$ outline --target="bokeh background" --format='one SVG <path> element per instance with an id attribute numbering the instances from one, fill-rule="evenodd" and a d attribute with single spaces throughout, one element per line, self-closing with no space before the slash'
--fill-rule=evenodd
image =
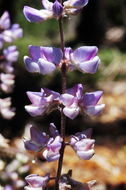
<path id="1" fill-rule="evenodd" d="M 92 127 L 94 131 L 93 135 L 96 139 L 96 143 L 104 148 L 107 147 L 107 149 L 101 149 L 102 153 L 112 150 L 121 150 L 121 154 L 126 154 L 126 0 L 108 0 L 110 1 L 102 0 L 89 0 L 88 4 L 79 15 L 70 17 L 64 19 L 64 26 L 66 46 L 74 48 L 84 45 L 96 45 L 99 49 L 99 56 L 101 60 L 101 64 L 97 73 L 93 75 L 83 74 L 77 71 L 68 74 L 68 87 L 72 87 L 76 83 L 81 83 L 85 86 L 85 91 L 92 91 L 100 89 L 104 91 L 104 95 L 101 101 L 106 104 L 106 108 L 100 116 L 90 118 L 86 116 L 79 116 L 73 121 L 67 119 L 67 130 L 66 128 L 67 135 L 72 134 L 80 130 L 80 131 L 86 128 Z M 16 109 L 16 116 L 11 120 L 0 119 L 0 131 L 6 138 L 13 139 L 23 136 L 25 126 L 31 123 L 47 129 L 50 122 L 54 122 L 59 128 L 60 124 L 60 115 L 56 111 L 47 116 L 42 117 L 33 118 L 24 110 L 24 106 L 30 103 L 26 95 L 26 91 L 40 91 L 40 87 L 46 87 L 57 91 L 61 91 L 61 85 L 60 72 L 57 71 L 48 76 L 44 76 L 37 74 L 32 74 L 27 72 L 24 66 L 23 60 L 23 56 L 28 54 L 28 45 L 56 46 L 60 46 L 59 42 L 58 27 L 56 20 L 49 20 L 41 24 L 29 23 L 25 18 L 22 12 L 24 5 L 27 5 L 36 8 L 41 9 L 41 0 L 10 0 L 12 1 L 4 0 L 0 0 L 0 16 L 5 10 L 9 11 L 12 23 L 19 23 L 24 30 L 24 34 L 22 38 L 13 43 L 17 45 L 20 55 L 18 62 L 15 65 L 15 72 L 16 76 L 14 92 L 11 94 L 13 105 Z M 126 177 L 124 176 L 118 180 L 117 185 L 120 190 L 125 189 L 125 182 L 120 180 Z M 112 154 L 117 156 L 117 152 L 109 152 L 108 155 Z M 125 171 L 120 170 L 119 177 Z M 114 155 L 107 160 L 114 159 Z M 118 162 L 118 163 L 122 162 L 121 157 Z M 118 186 L 118 184 L 124 184 L 124 186 Z M 105 165 L 104 161 L 101 165 Z M 110 184 L 110 189 L 113 188 Z M 124 164 L 122 168 L 124 169 Z"/>

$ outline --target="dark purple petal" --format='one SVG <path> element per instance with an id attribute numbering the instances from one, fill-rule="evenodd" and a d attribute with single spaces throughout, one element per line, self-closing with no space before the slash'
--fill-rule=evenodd
<path id="1" fill-rule="evenodd" d="M 31 140 L 37 143 L 37 144 L 41 144 L 39 145 L 44 146 L 45 144 L 46 143 L 47 143 L 48 138 L 45 132 L 42 132 L 38 129 L 34 127 L 31 127 L 30 130 L 31 136 Z"/>
<path id="2" fill-rule="evenodd" d="M 32 58 L 34 61 L 38 61 L 38 59 L 42 57 L 41 52 L 41 48 L 39 46 L 35 46 L 29 45 L 29 53 Z"/>
<path id="3" fill-rule="evenodd" d="M 25 140 L 24 138 L 24 145 L 26 150 L 34 151 L 38 152 L 41 148 L 41 146 L 37 144 L 36 144 L 30 140 Z"/>
<path id="4" fill-rule="evenodd" d="M 101 105 L 91 106 L 86 107 L 85 112 L 89 115 L 93 115 L 91 116 L 99 114 L 104 108 L 106 106 L 103 104 L 99 104 Z"/>
<path id="5" fill-rule="evenodd" d="M 58 18 L 62 15 L 63 9 L 63 7 L 60 2 L 57 1 L 59 0 L 55 0 L 54 4 L 53 5 L 53 13 L 56 18 Z"/>
<path id="6" fill-rule="evenodd" d="M 54 64 L 51 62 L 45 60 L 41 58 L 39 58 L 38 63 L 40 71 L 40 73 L 44 75 L 47 74 L 48 74 L 54 71 L 56 68 L 55 64 Z"/>
<path id="7" fill-rule="evenodd" d="M 98 56 L 97 56 L 92 59 L 88 61 L 82 62 L 77 64 L 77 68 L 82 72 L 84 73 L 88 73 L 92 74 L 96 73 L 97 70 L 100 63 L 100 60 Z"/>
<path id="8" fill-rule="evenodd" d="M 45 20 L 44 16 L 41 11 L 27 6 L 25 6 L 23 10 L 23 12 L 26 18 L 29 22 L 40 22 Z"/>
<path id="9" fill-rule="evenodd" d="M 85 95 L 83 97 L 83 106 L 95 106 L 97 104 L 103 93 L 103 91 L 97 91 L 95 92 L 85 93 Z"/>

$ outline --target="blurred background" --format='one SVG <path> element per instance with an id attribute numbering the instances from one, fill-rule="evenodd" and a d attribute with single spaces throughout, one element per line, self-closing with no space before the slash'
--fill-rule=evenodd
<path id="1" fill-rule="evenodd" d="M 83 74 L 77 71 L 68 73 L 68 87 L 72 87 L 76 83 L 82 83 L 85 87 L 85 91 L 104 90 L 104 95 L 101 101 L 106 104 L 106 108 L 100 116 L 90 118 L 87 116 L 79 116 L 73 121 L 67 119 L 67 127 L 66 131 L 68 136 L 78 131 L 82 131 L 86 128 L 92 127 L 94 132 L 93 135 L 96 140 L 97 148 L 96 156 L 90 165 L 90 168 L 95 178 L 100 178 L 101 183 L 105 182 L 108 185 L 98 188 L 105 189 L 126 189 L 125 182 L 126 178 L 125 174 L 126 170 L 126 1 L 124 0 L 96 0 L 90 0 L 88 4 L 78 16 L 72 16 L 64 19 L 64 25 L 66 46 L 74 48 L 84 45 L 96 45 L 99 49 L 99 56 L 102 61 L 97 73 L 93 75 Z M 14 91 L 11 95 L 13 105 L 16 109 L 16 114 L 14 118 L 10 120 L 0 119 L 0 133 L 6 138 L 14 140 L 24 135 L 25 127 L 32 123 L 47 130 L 50 122 L 55 122 L 56 126 L 60 127 L 60 114 L 56 111 L 47 116 L 33 118 L 24 110 L 24 106 L 30 103 L 26 95 L 26 91 L 39 91 L 42 86 L 57 91 L 61 91 L 61 85 L 60 72 L 57 71 L 50 75 L 46 76 L 28 73 L 24 67 L 23 58 L 24 55 L 28 55 L 28 45 L 56 46 L 56 47 L 60 46 L 59 42 L 58 27 L 56 20 L 49 20 L 41 24 L 29 23 L 25 18 L 22 12 L 24 5 L 27 5 L 41 10 L 41 0 L 10 0 L 0 0 L 0 14 L 1 16 L 6 9 L 10 14 L 12 23 L 19 23 L 23 29 L 24 33 L 23 37 L 15 42 L 20 53 L 20 56 L 17 63 L 15 63 L 15 75 L 16 75 Z M 103 173 L 100 172 L 99 167 L 101 167 Z M 87 177 L 83 176 L 87 179 L 91 179 L 91 177 Z M 83 166 L 88 168 L 88 164 Z M 93 173 L 94 169 L 98 172 Z M 100 154 L 104 157 L 101 159 Z"/>

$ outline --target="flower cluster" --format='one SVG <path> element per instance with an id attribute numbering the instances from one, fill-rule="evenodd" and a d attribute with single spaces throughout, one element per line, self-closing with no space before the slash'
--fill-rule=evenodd
<path id="1" fill-rule="evenodd" d="M 37 72 L 43 74 L 43 75 L 48 74 L 52 72 L 57 68 L 62 68 L 63 56 L 61 49 L 59 48 L 52 47 L 34 46 L 30 45 L 29 47 L 29 51 L 30 57 L 25 55 L 24 60 L 26 68 L 29 72 Z M 64 49 L 65 53 L 65 61 L 67 66 L 67 70 L 74 70 L 76 69 L 82 72 L 83 73 L 90 73 L 92 74 L 96 72 L 98 67 L 100 63 L 100 60 L 98 56 L 97 57 L 98 48 L 95 46 L 83 46 L 73 51 L 71 48 L 66 48 Z"/>
<path id="2" fill-rule="evenodd" d="M 57 0 L 53 3 L 47 0 L 42 0 L 42 3 L 43 9 L 38 10 L 34 8 L 28 7 L 30 6 L 25 6 L 23 11 L 26 18 L 29 22 L 42 22 L 48 19 L 53 18 L 59 19 L 62 16 L 70 15 L 74 15 L 80 12 L 83 7 L 87 5 L 88 1 L 89 0 L 68 0 L 63 3 L 63 5 Z"/>
<path id="3" fill-rule="evenodd" d="M 30 151 L 33 151 L 38 152 L 43 151 L 43 153 L 42 153 L 45 159 L 50 162 L 50 161 L 54 161 L 59 159 L 60 155 L 60 151 L 61 147 L 62 139 L 60 136 L 58 131 L 53 123 L 50 124 L 49 132 L 50 130 L 50 135 L 48 135 L 44 132 L 42 132 L 38 129 L 34 127 L 31 127 L 30 129 L 31 139 L 28 139 L 24 138 L 24 144 L 26 149 Z M 68 145 L 69 144 L 74 150 L 81 159 L 88 160 L 94 155 L 94 146 L 95 140 L 93 139 L 91 139 L 92 130 L 90 129 L 87 130 L 82 132 L 77 133 L 74 135 L 70 137 L 70 141 L 66 144 Z"/>
<path id="4" fill-rule="evenodd" d="M 5 48 L 4 47 L 4 43 L 6 42 L 11 43 L 15 40 L 22 37 L 23 33 L 23 31 L 18 24 L 15 24 L 11 25 L 9 14 L 6 10 L 0 18 L 0 71 L 1 69 L 0 76 L 0 88 L 1 92 L 7 93 L 11 93 L 13 91 L 14 83 L 15 82 L 14 79 L 15 79 L 13 63 L 17 61 L 19 54 L 18 50 L 17 52 L 17 47 L 14 45 L 9 46 Z M 0 101 L 1 102 L 0 106 L 1 114 L 4 118 L 9 119 L 10 119 L 15 115 L 14 113 L 14 109 L 11 109 L 10 107 L 11 103 L 11 99 L 10 98 L 6 98 Z"/>
<path id="5" fill-rule="evenodd" d="M 41 92 L 27 92 L 27 94 L 32 104 L 27 106 L 25 106 L 26 111 L 28 111 L 30 115 L 35 116 L 39 116 L 50 112 L 55 108 L 60 109 L 60 107 L 64 106 L 63 111 L 64 114 L 71 119 L 74 119 L 79 113 L 79 112 L 88 114 L 89 115 L 96 115 L 100 113 L 103 109 L 105 105 L 103 104 L 97 104 L 102 95 L 103 92 L 102 91 L 98 91 L 86 93 L 83 96 L 83 88 L 82 84 L 77 84 L 72 88 L 68 89 L 65 94 L 61 94 L 61 96 L 59 93 L 52 91 L 48 89 L 41 89 Z"/>

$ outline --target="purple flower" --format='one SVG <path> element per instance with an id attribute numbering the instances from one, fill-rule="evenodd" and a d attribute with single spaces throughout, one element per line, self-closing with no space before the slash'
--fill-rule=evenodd
<path id="1" fill-rule="evenodd" d="M 97 57 L 98 48 L 95 46 L 83 46 L 79 48 L 78 48 L 75 50 L 74 51 L 70 48 L 65 48 L 65 56 L 68 63 L 68 68 L 71 70 L 77 69 L 84 73 L 89 73 L 94 74 L 97 70 L 98 67 L 100 63 L 100 60 L 98 56 Z"/>
<path id="2" fill-rule="evenodd" d="M 76 85 L 72 88 L 68 89 L 64 95 L 63 93 L 60 97 L 60 101 L 65 107 L 63 109 L 63 113 L 68 117 L 72 119 L 74 119 L 79 113 L 80 112 L 84 112 L 88 114 L 89 115 L 96 115 L 100 113 L 103 109 L 106 106 L 103 104 L 97 105 L 97 103 L 101 97 L 103 93 L 102 91 L 98 91 L 94 92 L 86 93 L 83 95 L 83 88 L 82 84 L 77 84 L 79 85 Z"/>
<path id="3" fill-rule="evenodd" d="M 95 141 L 94 139 L 91 139 L 91 136 L 92 130 L 90 129 L 87 130 L 79 133 L 74 134 L 76 135 L 71 136 L 70 143 L 70 144 L 80 158 L 85 160 L 89 160 L 94 154 L 94 148 L 93 150 Z"/>
<path id="4" fill-rule="evenodd" d="M 26 186 L 25 185 L 25 190 L 43 190 L 46 186 L 49 180 L 50 175 L 48 174 L 47 174 L 44 176 L 43 177 L 36 174 L 32 174 L 30 175 L 29 175 L 25 178 L 26 182 L 30 185 Z"/>
<path id="5" fill-rule="evenodd" d="M 12 62 L 13 62 L 17 61 L 19 54 L 18 50 L 17 52 L 17 47 L 13 45 L 14 46 L 9 46 L 9 47 L 3 50 L 3 53 L 7 61 Z"/>
<path id="6" fill-rule="evenodd" d="M 35 116 L 44 115 L 42 114 L 47 113 L 51 111 L 57 106 L 59 97 L 60 95 L 59 93 L 49 90 L 45 88 L 40 90 L 42 91 L 40 92 L 27 92 L 27 94 L 32 104 L 27 106 L 25 106 L 26 111 L 28 111 L 31 116 Z"/>
<path id="7" fill-rule="evenodd" d="M 35 46 L 29 46 L 29 51 L 30 57 L 26 56 L 25 55 L 24 60 L 26 67 L 26 69 L 30 72 L 37 72 L 43 74 L 43 75 L 48 74 L 54 71 L 59 64 L 62 58 L 62 53 L 60 49 L 59 48 L 49 47 L 45 47 L 39 46 L 41 47 Z"/>
<path id="8" fill-rule="evenodd" d="M 24 144 L 26 149 L 29 150 L 38 152 L 45 147 L 48 140 L 48 137 L 45 132 L 42 132 L 38 129 L 34 127 L 31 127 L 30 130 L 31 139 L 29 140 L 24 139 Z"/>
<path id="9" fill-rule="evenodd" d="M 60 156 L 60 151 L 62 143 L 62 139 L 59 134 L 60 133 L 56 130 L 56 126 L 52 123 L 50 125 L 50 138 L 47 144 L 46 149 L 43 153 L 44 158 L 49 162 L 58 160 Z"/>
<path id="10" fill-rule="evenodd" d="M 58 18 L 56 19 L 60 18 L 60 15 L 61 17 L 63 11 L 63 7 L 62 7 L 61 3 L 56 0 L 55 1 L 54 3 L 50 2 L 47 0 L 42 0 L 42 4 L 44 8 L 44 9 L 39 10 L 32 8 L 28 6 L 25 6 L 23 12 L 26 18 L 29 22 L 41 22 L 51 18 Z"/>

